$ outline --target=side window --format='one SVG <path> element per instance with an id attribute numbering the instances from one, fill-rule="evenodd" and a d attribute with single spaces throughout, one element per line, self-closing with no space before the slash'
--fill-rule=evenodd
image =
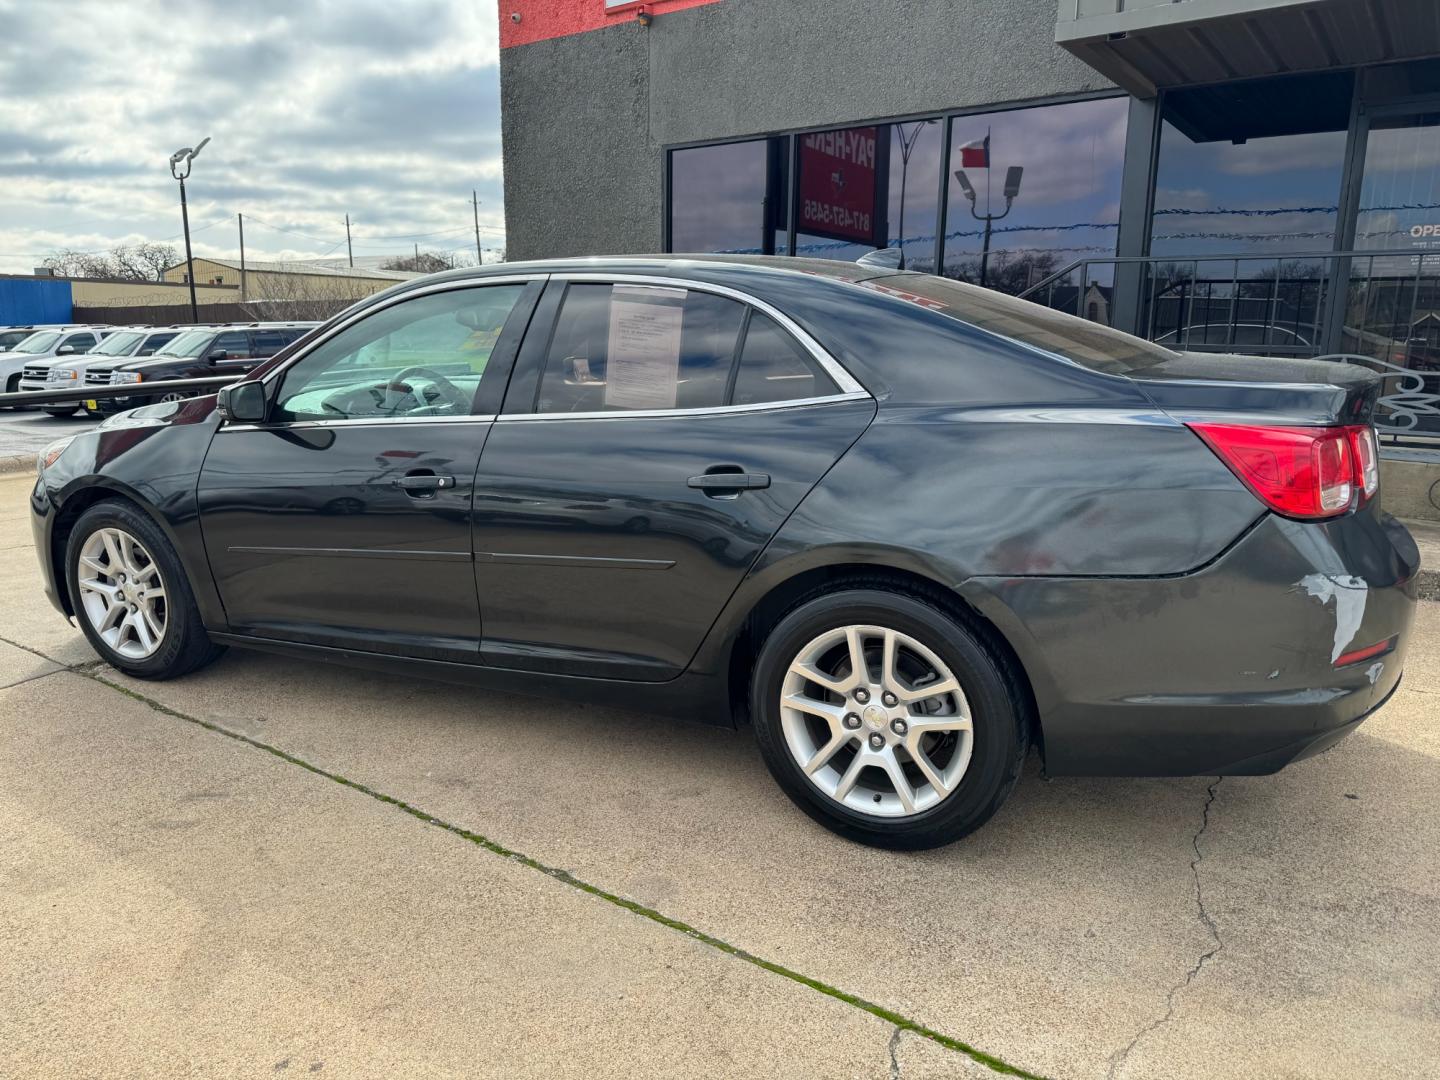
<path id="1" fill-rule="evenodd" d="M 95 334 L 89 332 L 72 335 L 64 340 L 64 344 L 71 346 L 76 353 L 86 353 L 97 344 L 97 338 Z"/>
<path id="2" fill-rule="evenodd" d="M 742 350 L 732 400 L 737 405 L 788 401 L 827 396 L 838 393 L 836 384 L 784 329 L 768 316 L 755 310 L 751 317 Z"/>
<path id="3" fill-rule="evenodd" d="M 223 349 L 227 354 L 227 358 L 232 359 L 246 358 L 250 356 L 248 336 L 244 331 L 233 331 L 218 335 L 214 341 L 208 346 L 202 358 L 206 357 L 218 349 Z"/>
<path id="4" fill-rule="evenodd" d="M 377 311 L 330 338 L 285 371 L 272 418 L 280 420 L 414 417 L 470 414 L 475 393 L 508 316 L 525 289 L 521 284 L 464 288 L 417 297 Z"/>
<path id="5" fill-rule="evenodd" d="M 288 341 L 279 330 L 257 330 L 250 332 L 250 356 L 255 357 L 268 357 L 279 351 Z"/>
<path id="6" fill-rule="evenodd" d="M 152 355 L 176 336 L 176 333 L 163 333 L 165 334 L 152 335 L 145 339 L 137 355 L 144 356 Z"/>
<path id="7" fill-rule="evenodd" d="M 727 386 L 745 308 L 735 301 L 702 291 L 648 286 L 581 284 L 568 288 L 551 338 L 534 411 L 541 413 L 577 413 L 713 407 L 725 404 Z"/>

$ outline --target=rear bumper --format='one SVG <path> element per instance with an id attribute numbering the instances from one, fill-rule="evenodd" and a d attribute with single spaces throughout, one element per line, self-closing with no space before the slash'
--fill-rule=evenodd
<path id="1" fill-rule="evenodd" d="M 1267 514 L 1213 564 L 1189 574 L 1162 578 L 993 579 L 968 583 L 962 591 L 1005 632 L 1031 677 L 1040 711 L 1047 772 L 1058 775 L 1266 774 L 1335 743 L 1390 697 L 1400 681 L 1414 613 L 1419 552 L 1404 526 L 1372 507 L 1328 523 L 1298 523 Z M 1373 659 L 1337 667 L 1337 657 L 1393 637 L 1395 648 Z"/>

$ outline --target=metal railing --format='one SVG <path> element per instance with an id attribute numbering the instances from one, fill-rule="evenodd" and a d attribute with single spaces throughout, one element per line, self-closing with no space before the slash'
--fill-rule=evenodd
<path id="1" fill-rule="evenodd" d="M 153 398 L 171 393 L 182 393 L 192 397 L 191 390 L 212 392 L 241 380 L 233 376 L 209 376 L 200 378 L 165 380 L 135 383 L 87 385 L 52 390 L 0 393 L 0 407 L 72 403 L 78 401 L 136 397 Z"/>
<path id="2" fill-rule="evenodd" d="M 1212 255 L 1088 258 L 1077 260 L 1019 293 L 1022 298 L 1123 329 L 1178 350 L 1329 359 L 1368 366 L 1386 381 L 1378 427 L 1392 434 L 1440 436 L 1440 251 L 1279 252 Z"/>

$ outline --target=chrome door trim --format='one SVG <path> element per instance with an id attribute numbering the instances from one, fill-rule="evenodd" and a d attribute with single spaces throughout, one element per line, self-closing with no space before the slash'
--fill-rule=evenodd
<path id="1" fill-rule="evenodd" d="M 609 421 L 685 417 L 725 416 L 740 413 L 768 412 L 843 403 L 853 401 L 872 400 L 869 394 L 863 391 L 784 401 L 708 407 L 642 410 L 590 411 L 586 412 L 502 414 L 496 418 L 496 423 L 521 422 L 549 422 L 579 420 L 605 420 Z"/>
<path id="2" fill-rule="evenodd" d="M 331 419 L 280 421 L 261 423 L 220 424 L 216 434 L 226 432 L 271 431 L 319 428 L 385 426 L 425 422 L 449 424 L 462 423 L 482 424 L 496 422 L 496 415 L 465 414 L 459 415 L 380 417 L 360 417 Z"/>

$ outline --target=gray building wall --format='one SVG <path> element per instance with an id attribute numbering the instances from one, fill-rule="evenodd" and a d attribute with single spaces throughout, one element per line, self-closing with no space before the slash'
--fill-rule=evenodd
<path id="1" fill-rule="evenodd" d="M 505 49 L 500 60 L 508 257 L 512 259 L 659 251 L 662 245 L 663 151 L 675 144 L 867 121 L 918 113 L 1024 101 L 1108 88 L 1111 84 L 1055 44 L 1056 0 L 724 0 L 720 3 L 659 15 L 648 31 L 629 20 L 596 31 Z"/>

